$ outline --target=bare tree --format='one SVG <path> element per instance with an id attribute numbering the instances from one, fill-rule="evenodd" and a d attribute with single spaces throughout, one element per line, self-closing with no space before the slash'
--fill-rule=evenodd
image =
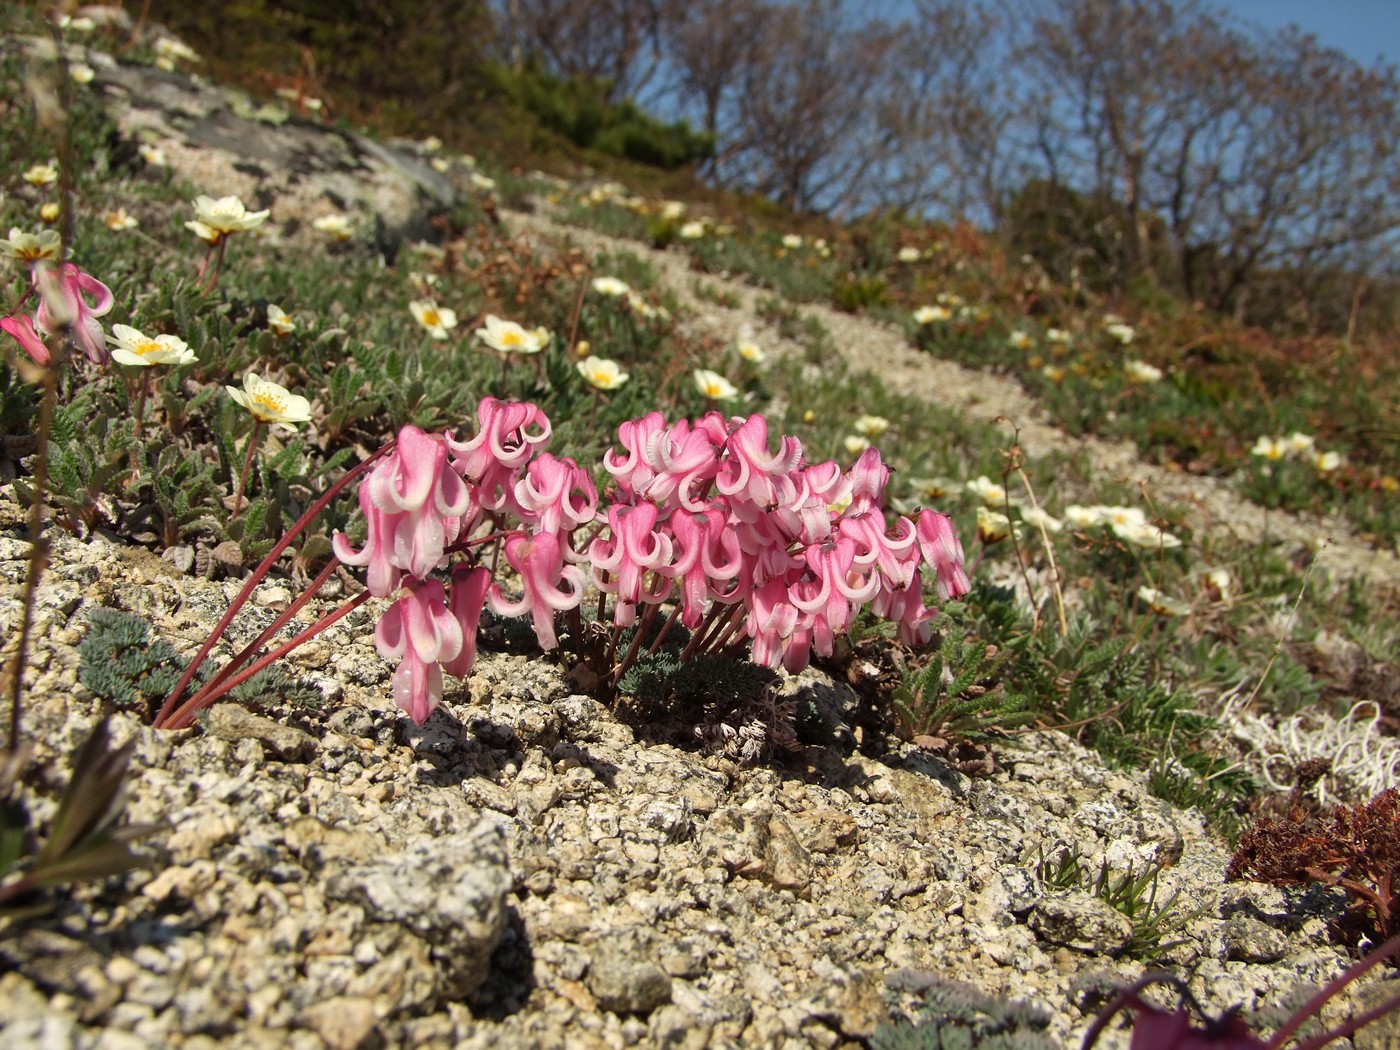
<path id="1" fill-rule="evenodd" d="M 719 174 L 797 209 L 844 209 L 862 198 L 876 159 L 861 149 L 871 115 L 866 100 L 878 82 L 892 49 L 893 33 L 880 22 L 852 23 L 839 0 L 801 0 L 769 6 L 740 72 L 727 162 Z"/>
<path id="2" fill-rule="evenodd" d="M 771 9 L 761 0 L 698 0 L 692 3 L 679 5 L 667 26 L 667 49 L 675 98 L 683 112 L 694 114 L 702 130 L 716 139 L 719 145 L 709 167 L 712 172 L 729 161 L 736 146 L 731 132 L 738 120 L 733 108 L 745 67 L 754 60 L 754 47 L 766 35 L 763 27 Z"/>
<path id="3" fill-rule="evenodd" d="M 1119 215 L 1116 232 L 1125 273 L 1161 272 L 1163 252 L 1172 260 L 1167 276 L 1182 290 L 1220 309 L 1238 305 L 1247 286 L 1262 270 L 1295 272 L 1300 277 L 1340 266 L 1360 266 L 1400 225 L 1400 184 L 1395 173 L 1394 144 L 1400 131 L 1400 86 L 1392 68 L 1365 68 L 1300 31 L 1253 32 L 1204 9 L 1194 1 L 1057 0 L 1020 9 L 1023 39 L 1016 51 L 1018 67 L 1027 78 L 1026 109 L 1018 134 L 1040 161 L 1039 177 L 1112 207 Z"/>
<path id="4" fill-rule="evenodd" d="M 639 97 L 659 70 L 662 54 L 663 28 L 680 4 L 677 0 L 496 0 L 497 16 L 512 44 L 512 57 L 518 62 L 523 55 L 535 56 L 550 71 L 566 77 L 581 77 L 608 83 L 608 101 Z"/>
<path id="5" fill-rule="evenodd" d="M 1005 44 L 1001 17 L 983 7 L 951 0 L 918 0 L 912 19 L 896 28 L 891 55 L 866 101 L 871 108 L 872 139 L 862 147 L 875 155 L 879 173 L 872 188 L 873 204 L 916 213 L 935 211 L 945 214 L 993 219 L 1010 170 L 1019 166 L 1008 147 L 1006 131 L 1014 115 L 1017 100 L 1004 70 Z"/>

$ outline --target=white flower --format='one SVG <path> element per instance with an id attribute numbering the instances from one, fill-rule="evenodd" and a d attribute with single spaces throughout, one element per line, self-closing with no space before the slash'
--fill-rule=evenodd
<path id="1" fill-rule="evenodd" d="M 488 314 L 483 327 L 476 330 L 475 335 L 489 347 L 503 353 L 537 353 L 549 342 L 549 334 L 542 329 L 527 330 L 517 323 L 501 319 L 493 314 Z"/>
<path id="2" fill-rule="evenodd" d="M 1069 331 L 1056 328 L 1051 328 L 1046 331 L 1046 339 L 1051 342 L 1066 345 L 1070 342 L 1071 338 Z"/>
<path id="3" fill-rule="evenodd" d="M 1020 507 L 1020 515 L 1022 522 L 1033 528 L 1039 529 L 1043 528 L 1046 533 L 1059 533 L 1063 527 L 1062 522 L 1055 518 L 1039 507 Z"/>
<path id="4" fill-rule="evenodd" d="M 289 335 L 295 331 L 296 325 L 292 318 L 277 305 L 268 303 L 267 310 L 267 316 L 268 328 L 280 337 Z"/>
<path id="5" fill-rule="evenodd" d="M 1229 602 L 1231 595 L 1232 580 L 1228 571 L 1223 568 L 1217 568 L 1209 571 L 1204 575 L 1209 589 L 1220 602 Z"/>
<path id="6" fill-rule="evenodd" d="M 1118 506 L 1101 506 L 1092 509 L 1097 513 L 1099 524 L 1104 524 L 1116 529 L 1120 527 L 1129 528 L 1147 524 L 1146 513 L 1138 508 Z"/>
<path id="7" fill-rule="evenodd" d="M 112 341 L 114 345 L 111 354 L 112 360 L 123 365 L 143 367 L 157 365 L 182 365 L 196 361 L 196 356 L 185 342 L 176 336 L 164 334 L 149 338 L 135 328 L 115 323 L 112 328 Z"/>
<path id="8" fill-rule="evenodd" d="M 245 373 L 243 390 L 227 385 L 226 389 L 235 402 L 246 408 L 258 421 L 295 431 L 296 425 L 311 420 L 310 402 L 303 396 L 292 394 L 277 383 L 262 379 L 254 373 Z"/>
<path id="9" fill-rule="evenodd" d="M 107 226 L 114 231 L 121 231 L 136 228 L 139 224 L 137 219 L 128 213 L 124 207 L 119 207 L 114 210 L 106 212 L 103 217 Z"/>
<path id="10" fill-rule="evenodd" d="M 1314 452 L 1311 458 L 1312 465 L 1319 473 L 1327 473 L 1337 469 L 1342 464 L 1342 457 L 1335 451 L 1328 451 L 1324 452 Z"/>
<path id="11" fill-rule="evenodd" d="M 434 135 L 431 135 L 422 141 L 421 146 L 424 151 L 430 153 L 436 152 L 442 148 L 443 142 L 440 138 Z"/>
<path id="12" fill-rule="evenodd" d="M 1015 526 L 1005 514 L 994 511 L 985 506 L 978 506 L 977 511 L 977 527 L 979 538 L 984 544 L 994 543 L 1007 538 L 1011 536 Z"/>
<path id="13" fill-rule="evenodd" d="M 760 345 L 751 338 L 741 334 L 736 343 L 736 351 L 742 359 L 753 364 L 761 364 L 766 358 L 766 354 Z"/>
<path id="14" fill-rule="evenodd" d="M 1008 337 L 1008 344 L 1015 349 L 1022 350 L 1028 349 L 1035 344 L 1031 336 L 1024 331 L 1018 329 L 1012 331 Z"/>
<path id="15" fill-rule="evenodd" d="M 69 73 L 71 77 L 76 83 L 85 85 L 91 82 L 95 76 L 95 72 L 91 66 L 85 63 L 79 62 L 72 64 L 69 68 Z"/>
<path id="16" fill-rule="evenodd" d="M 698 369 L 693 372 L 693 379 L 698 390 L 707 399 L 717 401 L 731 400 L 738 395 L 738 389 L 724 377 L 710 370 Z"/>
<path id="17" fill-rule="evenodd" d="M 613 390 L 624 384 L 629 379 L 629 373 L 622 370 L 617 361 L 589 355 L 576 363 L 576 367 L 585 382 L 599 390 Z"/>
<path id="18" fill-rule="evenodd" d="M 9 232 L 8 239 L 0 243 L 0 251 L 19 262 L 30 263 L 57 258 L 61 247 L 61 235 L 55 230 L 42 230 L 36 234 L 29 233 L 17 227 L 12 227 Z"/>
<path id="19" fill-rule="evenodd" d="M 50 201 L 42 204 L 39 210 L 39 216 L 41 221 L 51 223 L 56 222 L 59 218 L 61 213 L 61 209 L 58 202 Z"/>
<path id="20" fill-rule="evenodd" d="M 898 261 L 902 263 L 910 263 L 917 262 L 921 256 L 920 250 L 916 247 L 912 246 L 905 246 L 900 248 L 897 254 Z"/>
<path id="21" fill-rule="evenodd" d="M 49 186 L 58 181 L 59 174 L 56 160 L 52 160 L 46 164 L 36 164 L 27 169 L 22 176 L 25 182 L 37 187 Z"/>
<path id="22" fill-rule="evenodd" d="M 626 299 L 628 308 L 641 317 L 648 320 L 656 318 L 662 315 L 663 311 L 653 306 L 637 293 L 629 290 Z"/>
<path id="23" fill-rule="evenodd" d="M 781 242 L 784 248 L 791 250 L 801 248 L 804 242 L 802 236 L 795 234 L 787 234 L 782 237 Z"/>
<path id="24" fill-rule="evenodd" d="M 1102 508 L 1078 505 L 1069 505 L 1064 508 L 1064 519 L 1071 525 L 1077 528 L 1091 528 L 1100 525 L 1103 519 L 1101 513 Z"/>
<path id="25" fill-rule="evenodd" d="M 860 435 L 848 435 L 843 440 L 844 447 L 849 454 L 853 456 L 858 456 L 870 447 L 871 443 L 868 437 Z"/>
<path id="26" fill-rule="evenodd" d="M 432 300 L 414 300 L 409 303 L 409 308 L 413 316 L 429 333 L 434 339 L 443 340 L 448 339 L 448 330 L 457 327 L 458 320 L 454 310 L 437 306 Z"/>
<path id="27" fill-rule="evenodd" d="M 138 148 L 138 153 L 146 164 L 155 167 L 165 167 L 169 163 L 163 149 L 155 145 L 142 143 Z"/>
<path id="28" fill-rule="evenodd" d="M 705 225 L 703 221 L 693 220 L 685 223 L 678 229 L 678 235 L 683 239 L 697 239 L 702 238 L 705 234 Z"/>
<path id="29" fill-rule="evenodd" d="M 1135 337 L 1135 330 L 1129 325 L 1120 321 L 1116 321 L 1104 325 L 1104 331 L 1123 345 L 1128 345 L 1132 343 Z"/>
<path id="30" fill-rule="evenodd" d="M 1258 456 L 1270 461 L 1281 461 L 1288 453 L 1288 448 L 1283 440 L 1276 437 L 1260 436 L 1251 450 L 1251 455 Z"/>
<path id="31" fill-rule="evenodd" d="M 1007 492 L 1003 486 L 992 481 L 984 474 L 966 483 L 965 489 L 976 496 L 984 505 L 991 507 L 1005 507 L 1007 503 Z"/>
<path id="32" fill-rule="evenodd" d="M 354 236 L 354 225 L 344 214 L 336 213 L 315 218 L 312 223 L 313 229 L 326 234 L 336 241 L 348 241 Z"/>
<path id="33" fill-rule="evenodd" d="M 451 165 L 450 161 L 444 157 L 434 157 L 429 162 L 431 167 L 438 173 L 445 173 L 450 170 Z"/>
<path id="34" fill-rule="evenodd" d="M 185 227 L 207 242 L 216 244 L 229 235 L 257 227 L 269 216 L 270 210 L 248 212 L 240 198 L 231 195 L 216 199 L 200 194 L 195 200 L 196 220 L 185 222 Z"/>
<path id="35" fill-rule="evenodd" d="M 918 325 L 926 325 L 937 322 L 945 322 L 952 317 L 952 311 L 944 306 L 924 306 L 914 311 L 913 318 Z"/>
<path id="36" fill-rule="evenodd" d="M 930 500 L 942 499 L 953 496 L 961 490 L 963 486 L 959 483 L 951 479 L 939 477 L 934 478 L 910 479 L 910 484 L 915 493 L 923 499 Z"/>
<path id="37" fill-rule="evenodd" d="M 59 27 L 77 32 L 92 32 L 96 27 L 96 22 L 89 16 L 70 16 L 65 14 L 60 16 Z"/>
<path id="38" fill-rule="evenodd" d="M 1124 373 L 1129 382 L 1136 383 L 1153 383 L 1161 380 L 1163 376 L 1162 370 L 1143 361 L 1132 359 L 1124 363 Z"/>
<path id="39" fill-rule="evenodd" d="M 1315 437 L 1295 431 L 1282 440 L 1289 455 L 1307 456 L 1313 453 L 1315 449 Z"/>
<path id="40" fill-rule="evenodd" d="M 153 48 L 159 59 L 165 59 L 173 65 L 173 61 L 178 59 L 193 62 L 200 62 L 200 56 L 187 45 L 180 41 L 169 37 L 161 37 L 155 41 Z"/>
<path id="41" fill-rule="evenodd" d="M 1113 533 L 1124 541 L 1136 546 L 1149 549 L 1167 549 L 1180 547 L 1182 541 L 1177 537 L 1164 531 L 1152 523 L 1143 521 L 1131 523 L 1111 523 Z"/>
<path id="42" fill-rule="evenodd" d="M 600 294 L 611 297 L 620 297 L 630 295 L 631 287 L 625 282 L 617 278 L 609 276 L 603 276 L 594 279 L 592 283 L 593 289 Z"/>
<path id="43" fill-rule="evenodd" d="M 1167 595 L 1158 589 L 1146 586 L 1140 586 L 1137 592 L 1138 598 L 1153 611 L 1163 616 L 1172 617 L 1179 617 L 1187 615 L 1190 611 L 1190 606 L 1182 601 Z"/>
<path id="44" fill-rule="evenodd" d="M 857 418 L 853 425 L 857 432 L 871 438 L 879 437 L 887 431 L 890 425 L 889 420 L 881 416 L 866 414 Z"/>
<path id="45" fill-rule="evenodd" d="M 472 171 L 469 177 L 469 181 L 477 188 L 488 192 L 495 189 L 496 185 L 496 181 L 488 176 Z"/>

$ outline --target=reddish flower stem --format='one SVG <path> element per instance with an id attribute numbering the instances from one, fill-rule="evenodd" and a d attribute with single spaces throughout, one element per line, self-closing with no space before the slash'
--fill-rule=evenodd
<path id="1" fill-rule="evenodd" d="M 210 691 L 202 691 L 183 703 L 170 717 L 168 728 L 181 729 L 192 725 L 196 712 L 208 706 L 305 642 L 321 632 L 366 602 L 372 596 L 365 590 L 287 642 L 271 651 L 242 672 L 227 680 L 217 689 Z"/>
<path id="2" fill-rule="evenodd" d="M 348 471 L 315 502 L 272 549 L 249 577 L 163 704 L 152 723 L 155 727 L 167 727 L 169 717 L 194 678 L 199 667 L 226 631 L 231 622 L 284 551 L 351 481 L 363 474 L 371 465 L 392 450 L 396 442 L 392 439 L 364 461 Z"/>
<path id="3" fill-rule="evenodd" d="M 340 563 L 338 559 L 332 558 L 303 593 L 288 606 L 258 637 L 235 656 L 198 692 L 202 693 L 216 687 L 233 673 L 260 649 L 316 595 L 334 570 Z"/>
<path id="4" fill-rule="evenodd" d="M 235 520 L 240 512 L 247 481 L 263 424 L 261 420 L 255 420 L 253 428 L 249 436 L 243 465 L 240 473 L 230 520 Z"/>

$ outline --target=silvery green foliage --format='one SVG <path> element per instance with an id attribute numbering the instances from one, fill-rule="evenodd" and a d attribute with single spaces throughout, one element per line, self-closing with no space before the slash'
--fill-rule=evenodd
<path id="1" fill-rule="evenodd" d="M 1049 1012 L 1037 1004 L 1023 1000 L 1004 1000 L 985 995 L 969 985 L 923 973 L 900 971 L 891 976 L 891 986 L 921 994 L 922 1001 L 917 1022 L 900 1021 L 882 1026 L 871 1039 L 872 1050 L 1054 1050 L 1056 1043 L 1043 1032 L 1051 1020 Z"/>

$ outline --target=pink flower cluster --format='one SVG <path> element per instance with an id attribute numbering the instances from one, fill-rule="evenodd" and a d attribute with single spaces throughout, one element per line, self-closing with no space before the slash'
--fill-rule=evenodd
<path id="1" fill-rule="evenodd" d="M 477 436 L 460 443 L 450 433 L 433 436 L 412 425 L 402 428 L 395 447 L 360 484 L 359 501 L 368 525 L 366 544 L 357 551 L 343 533 L 333 537 L 333 550 L 344 564 L 366 567 L 367 587 L 374 596 L 396 598 L 376 629 L 376 646 L 386 659 L 399 661 L 393 685 L 396 701 L 420 725 L 441 700 L 443 671 L 465 677 L 474 661 L 477 625 L 486 600 L 502 615 L 531 614 L 541 646 L 555 648 L 554 612 L 578 606 L 586 581 L 568 541 L 572 530 L 596 516 L 597 496 L 590 476 L 573 461 L 543 453 L 552 435 L 548 420 L 537 406 L 486 398 L 479 404 Z M 483 522 L 499 528 L 509 516 L 518 526 L 504 536 L 504 554 L 523 582 L 524 596 L 508 601 L 483 567 L 455 566 L 448 591 L 430 576 Z"/>
<path id="2" fill-rule="evenodd" d="M 465 676 L 474 659 L 476 626 L 486 601 L 501 615 L 529 615 L 542 648 L 556 648 L 555 613 L 578 607 L 589 581 L 611 598 L 616 627 L 633 625 L 640 609 L 674 600 L 682 623 L 693 630 L 720 605 L 750 640 L 753 661 L 797 671 L 816 653 L 827 657 L 863 606 L 897 625 L 906 644 L 927 643 L 932 612 L 922 602 L 926 569 L 944 601 L 968 591 L 962 548 L 947 516 L 928 510 L 888 523 L 882 503 L 889 473 L 872 448 L 847 472 L 834 462 L 807 464 L 797 439 L 786 436 L 772 453 L 763 416 L 726 419 L 717 412 L 669 425 L 658 411 L 619 427 L 621 449 L 608 452 L 602 465 L 614 481 L 610 504 L 601 511 L 594 481 L 576 462 L 548 454 L 551 426 L 538 406 L 485 398 L 478 407 L 478 433 L 466 442 L 405 426 L 393 451 L 363 480 L 358 497 L 369 527 L 366 544 L 357 551 L 343 534 L 333 538 L 336 555 L 348 565 L 365 566 L 370 593 L 396 599 L 376 629 L 376 644 L 386 659 L 400 661 L 393 685 L 397 702 L 421 725 L 442 697 L 442 671 Z M 456 552 L 496 539 L 524 593 L 509 599 L 484 567 L 457 564 L 447 588 L 430 576 Z M 579 526 L 600 525 L 584 550 L 573 541 Z"/>
<path id="3" fill-rule="evenodd" d="M 783 437 L 776 453 L 769 451 L 766 419 L 758 415 L 728 420 L 712 411 L 693 424 L 684 421 L 668 426 L 659 412 L 620 426 L 621 451 L 607 453 L 603 465 L 618 485 L 616 497 L 607 510 L 608 529 L 588 546 L 594 584 L 615 597 L 614 620 L 620 626 L 631 624 L 640 605 L 665 603 L 675 592 L 685 626 L 695 629 L 713 603 L 740 607 L 754 662 L 795 672 L 808 664 L 812 652 L 829 657 L 863 605 L 897 625 L 907 645 L 928 642 L 930 613 L 922 599 L 923 566 L 933 571 L 939 596 L 945 600 L 968 592 L 962 549 L 948 517 L 928 509 L 888 525 L 882 503 L 889 474 L 875 449 L 867 449 L 848 473 L 833 461 L 806 464 L 797 438 Z"/>
<path id="4" fill-rule="evenodd" d="M 0 329 L 14 337 L 27 354 L 39 365 L 48 365 L 51 353 L 43 339 L 68 327 L 76 347 L 82 350 L 93 364 L 105 364 L 110 358 L 104 332 L 96 319 L 110 311 L 115 299 L 107 286 L 71 263 L 64 263 L 55 270 L 43 268 L 37 270 L 35 290 L 39 293 L 39 305 L 32 319 L 22 314 L 0 317 Z M 89 306 L 87 297 L 91 297 L 96 301 Z"/>

